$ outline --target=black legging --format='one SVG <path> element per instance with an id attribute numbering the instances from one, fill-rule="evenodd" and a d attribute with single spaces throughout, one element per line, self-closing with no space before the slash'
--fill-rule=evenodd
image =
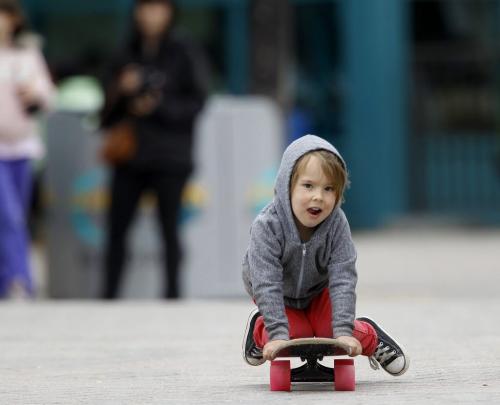
<path id="1" fill-rule="evenodd" d="M 163 297 L 168 298 L 179 298 L 178 271 L 182 255 L 178 232 L 178 219 L 181 206 L 181 194 L 189 174 L 170 173 L 163 171 L 139 171 L 129 168 L 121 167 L 113 171 L 111 183 L 111 201 L 108 213 L 108 234 L 105 255 L 105 272 L 103 297 L 109 299 L 117 297 L 119 293 L 125 259 L 127 253 L 126 236 L 142 195 L 146 190 L 150 190 L 156 194 L 158 214 L 160 221 L 164 253 L 168 258 L 164 261 L 165 271 Z"/>

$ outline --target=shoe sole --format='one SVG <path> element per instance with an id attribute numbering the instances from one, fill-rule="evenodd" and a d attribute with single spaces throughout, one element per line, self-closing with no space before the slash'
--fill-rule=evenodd
<path id="1" fill-rule="evenodd" d="M 261 363 L 257 364 L 253 364 L 249 362 L 248 358 L 246 356 L 246 342 L 248 337 L 249 331 L 252 326 L 252 322 L 251 321 L 255 314 L 259 312 L 258 308 L 255 308 L 250 314 L 248 318 L 244 335 L 242 346 L 242 354 L 244 361 L 248 364 L 252 366 L 258 366 L 264 363 L 265 361 Z"/>
<path id="2" fill-rule="evenodd" d="M 380 366 L 384 371 L 393 376 L 400 376 L 404 374 L 408 370 L 410 363 L 410 358 L 406 353 L 406 351 L 402 345 L 395 339 L 390 335 L 378 324 L 373 320 L 370 318 L 365 316 L 357 319 L 361 321 L 367 320 L 367 324 L 368 323 L 375 329 L 375 325 L 384 333 L 388 336 L 390 336 L 392 340 L 396 343 L 404 354 L 405 360 L 405 365 L 403 369 L 403 370 L 398 373 L 392 373 L 386 370 L 381 366 Z"/>

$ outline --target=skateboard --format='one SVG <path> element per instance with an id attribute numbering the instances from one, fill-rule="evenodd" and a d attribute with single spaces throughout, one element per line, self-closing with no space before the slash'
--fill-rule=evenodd
<path id="1" fill-rule="evenodd" d="M 305 363 L 298 367 L 292 369 L 290 360 L 277 360 L 271 361 L 270 374 L 270 387 L 271 391 L 291 391 L 291 383 L 302 382 L 327 382 L 334 383 L 334 387 L 336 391 L 355 391 L 355 380 L 354 359 L 335 359 L 333 368 L 327 367 L 319 363 L 324 357 L 335 356 L 344 356 L 350 354 L 350 348 L 336 339 L 324 338 L 300 338 L 287 341 L 278 348 L 276 359 L 281 358 L 299 357 Z"/>

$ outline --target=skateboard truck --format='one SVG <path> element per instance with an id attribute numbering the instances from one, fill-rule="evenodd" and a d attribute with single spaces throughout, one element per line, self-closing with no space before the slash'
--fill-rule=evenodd
<path id="1" fill-rule="evenodd" d="M 323 365 L 319 363 L 323 358 L 323 356 L 309 356 L 305 357 L 301 357 L 301 360 L 306 363 L 296 368 L 291 369 L 291 382 L 334 382 L 335 379 L 334 374 L 334 368 L 328 367 Z"/>

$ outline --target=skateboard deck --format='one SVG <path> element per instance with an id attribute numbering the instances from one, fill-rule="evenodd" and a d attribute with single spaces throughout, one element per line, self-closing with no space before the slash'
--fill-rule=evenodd
<path id="1" fill-rule="evenodd" d="M 298 357 L 306 363 L 292 370 L 290 360 L 275 360 L 271 362 L 270 375 L 270 387 L 272 391 L 291 391 L 291 383 L 312 382 L 327 382 L 334 383 L 335 390 L 340 391 L 355 391 L 355 381 L 354 360 L 350 359 L 335 359 L 333 368 L 325 366 L 319 362 L 325 357 L 334 356 L 344 356 L 350 354 L 350 347 L 336 339 L 322 338 L 302 338 L 286 341 L 276 349 L 276 359 L 283 358 Z"/>
<path id="2" fill-rule="evenodd" d="M 349 346 L 335 339 L 327 338 L 301 338 L 297 339 L 289 340 L 280 345 L 276 352 L 278 357 L 298 357 L 305 358 L 313 356 L 320 357 L 333 356 L 348 355 L 350 354 L 350 350 Z"/>

